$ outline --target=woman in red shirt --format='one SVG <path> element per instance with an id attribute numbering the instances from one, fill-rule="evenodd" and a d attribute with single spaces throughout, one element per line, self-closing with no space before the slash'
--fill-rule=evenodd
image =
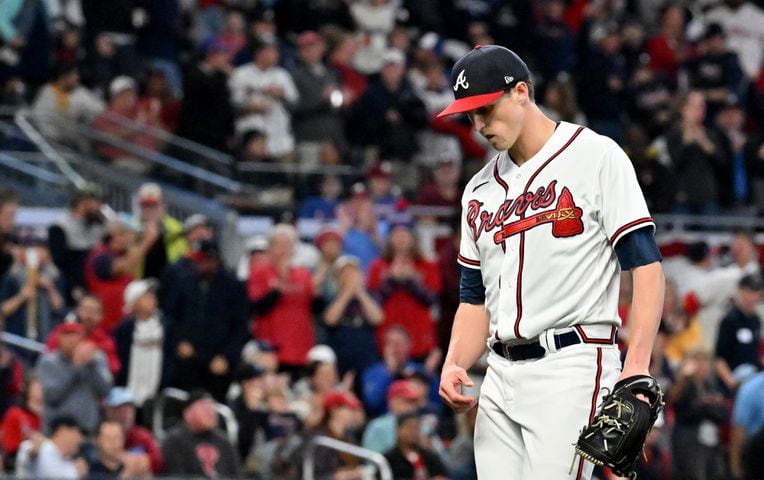
<path id="1" fill-rule="evenodd" d="M 39 433 L 41 426 L 41 417 L 43 406 L 43 394 L 41 385 L 35 377 L 30 377 L 25 384 L 22 404 L 10 408 L 5 414 L 0 425 L 2 450 L 10 457 L 15 457 L 21 443 L 35 433 Z"/>
<path id="2" fill-rule="evenodd" d="M 270 341 L 277 348 L 279 362 L 282 370 L 296 374 L 306 365 L 308 350 L 315 345 L 311 307 L 314 295 L 314 290 L 311 275 L 307 269 L 292 265 L 293 252 L 297 236 L 293 226 L 282 224 L 275 227 L 269 239 L 268 254 L 268 261 L 252 263 L 248 284 L 248 293 L 255 312 L 253 330 L 253 338 Z"/>
<path id="3" fill-rule="evenodd" d="M 384 321 L 377 330 L 377 343 L 381 346 L 384 335 L 388 328 L 397 324 L 406 329 L 412 340 L 411 354 L 416 359 L 424 359 L 436 345 L 434 319 L 431 312 L 431 308 L 437 299 L 437 295 L 441 288 L 441 281 L 436 263 L 424 259 L 409 224 L 399 223 L 392 226 L 383 254 L 371 264 L 369 275 L 369 290 L 376 293 L 381 300 L 384 314 Z"/>

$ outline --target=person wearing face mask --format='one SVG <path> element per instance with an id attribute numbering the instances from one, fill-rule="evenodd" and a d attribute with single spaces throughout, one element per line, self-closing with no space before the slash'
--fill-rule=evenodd
<path id="1" fill-rule="evenodd" d="M 64 284 L 64 296 L 68 305 L 72 306 L 75 302 L 74 298 L 77 292 L 86 290 L 84 272 L 86 259 L 89 251 L 99 243 L 104 233 L 104 218 L 101 212 L 102 202 L 100 193 L 95 185 L 89 185 L 73 193 L 69 208 L 64 214 L 48 228 L 48 246 L 54 263 L 61 273 Z"/>

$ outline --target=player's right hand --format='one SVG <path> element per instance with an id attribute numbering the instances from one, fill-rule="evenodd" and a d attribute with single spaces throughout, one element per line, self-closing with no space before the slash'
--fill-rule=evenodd
<path id="1" fill-rule="evenodd" d="M 439 393 L 445 403 L 458 413 L 462 413 L 467 411 L 474 407 L 478 398 L 464 395 L 461 392 L 462 386 L 471 387 L 474 385 L 464 368 L 452 364 L 444 367 L 441 375 Z"/>

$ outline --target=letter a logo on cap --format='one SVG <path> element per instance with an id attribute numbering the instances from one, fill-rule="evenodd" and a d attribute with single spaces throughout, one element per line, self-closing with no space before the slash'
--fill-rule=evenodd
<path id="1" fill-rule="evenodd" d="M 466 78 L 465 74 L 465 70 L 463 69 L 458 75 L 455 84 L 453 88 L 456 92 L 460 86 L 466 90 L 469 88 L 469 83 Z"/>

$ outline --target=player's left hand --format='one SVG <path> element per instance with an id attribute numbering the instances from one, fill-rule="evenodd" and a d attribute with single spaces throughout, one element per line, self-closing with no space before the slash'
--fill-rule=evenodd
<path id="1" fill-rule="evenodd" d="M 622 380 L 629 377 L 637 375 L 650 375 L 649 370 L 636 370 L 624 369 L 619 376 L 618 381 Z M 649 404 L 650 402 L 648 398 L 644 395 L 640 393 L 637 393 L 636 396 L 638 399 Z"/>

